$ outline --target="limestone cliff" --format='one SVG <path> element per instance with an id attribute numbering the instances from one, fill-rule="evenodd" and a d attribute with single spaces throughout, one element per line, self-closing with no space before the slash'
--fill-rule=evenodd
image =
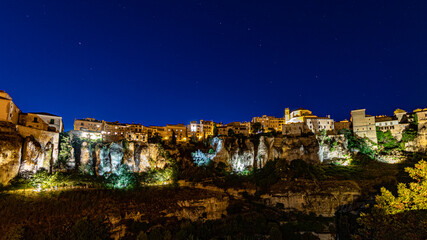
<path id="1" fill-rule="evenodd" d="M 22 144 L 22 139 L 19 135 L 15 134 L 0 135 L 0 185 L 7 185 L 11 179 L 12 179 L 18 174 L 19 170 L 21 156 Z"/>
<path id="2" fill-rule="evenodd" d="M 242 171 L 246 169 L 250 169 L 254 167 L 261 168 L 269 161 L 278 158 L 285 159 L 289 162 L 298 159 L 311 163 L 322 163 L 320 162 L 336 159 L 347 159 L 350 153 L 347 147 L 347 143 L 344 136 L 330 136 L 328 142 L 321 142 L 316 135 L 301 137 L 268 137 L 262 136 L 258 139 L 247 139 L 243 141 L 237 139 L 231 140 L 225 137 L 218 139 L 216 144 L 211 144 L 215 151 L 215 155 L 212 159 L 216 162 L 223 162 L 230 166 L 233 171 Z M 220 150 L 217 146 L 221 146 Z"/>
<path id="3" fill-rule="evenodd" d="M 126 165 L 128 169 L 134 172 L 144 172 L 153 169 L 163 169 L 167 163 L 167 161 L 165 157 L 163 148 L 157 144 L 150 144 L 119 141 L 121 142 L 105 143 L 97 142 L 88 144 L 84 139 L 80 146 L 80 157 L 79 161 L 81 171 L 88 173 L 94 173 L 98 175 L 102 175 L 105 173 L 115 173 L 122 165 Z"/>

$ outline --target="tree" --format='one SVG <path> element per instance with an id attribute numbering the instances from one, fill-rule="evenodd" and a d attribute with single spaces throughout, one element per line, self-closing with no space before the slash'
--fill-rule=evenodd
<path id="1" fill-rule="evenodd" d="M 172 130 L 171 142 L 174 146 L 176 143 L 177 139 L 176 138 L 176 134 L 174 130 Z"/>
<path id="2" fill-rule="evenodd" d="M 262 127 L 261 123 L 257 122 L 251 124 L 252 134 L 257 134 L 260 130 L 261 132 Z"/>
<path id="3" fill-rule="evenodd" d="M 162 141 L 162 137 L 158 134 L 160 133 L 155 132 L 152 137 L 149 137 L 148 140 L 149 143 L 161 143 Z"/>
<path id="4" fill-rule="evenodd" d="M 427 162 L 422 160 L 412 168 L 405 168 L 405 170 L 414 181 L 408 184 L 403 183 L 399 183 L 397 187 L 397 193 L 395 197 L 388 189 L 381 188 L 381 195 L 376 196 L 376 203 L 369 213 L 362 213 L 357 221 L 362 227 L 360 228 L 356 239 L 423 239 L 427 234 Z"/>
<path id="5" fill-rule="evenodd" d="M 218 129 L 216 125 L 216 123 L 214 123 L 213 128 L 213 135 L 214 137 L 218 136 Z"/>
<path id="6" fill-rule="evenodd" d="M 378 144 L 381 145 L 386 149 L 392 149 L 398 147 L 399 145 L 398 141 L 393 137 L 390 130 L 385 131 L 387 132 L 382 132 L 381 129 L 380 131 L 378 126 L 377 129 L 377 134 Z"/>
<path id="7" fill-rule="evenodd" d="M 233 129 L 230 128 L 228 131 L 228 136 L 234 136 L 235 134 L 233 130 Z"/>

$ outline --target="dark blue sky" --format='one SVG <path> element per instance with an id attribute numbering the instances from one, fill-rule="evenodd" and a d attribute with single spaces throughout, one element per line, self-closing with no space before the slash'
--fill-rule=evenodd
<path id="1" fill-rule="evenodd" d="M 319 116 L 329 114 L 336 120 L 350 118 L 350 109 L 367 108 L 369 114 L 391 114 L 396 107 L 408 110 L 427 106 L 427 1 L 317 1 L 175 1 L 124 1 L 99 0 L 95 1 L 36 1 L 2 0 L 0 4 L 0 89 L 6 90 L 24 112 L 44 111 L 63 116 L 66 129 L 71 129 L 75 118 L 93 117 L 110 121 L 139 122 L 145 125 L 163 125 L 167 123 L 187 123 L 192 120 L 204 119 L 227 122 L 234 121 L 250 121 L 253 116 L 266 115 L 282 116 L 285 107 L 295 108 L 302 107 L 310 109 Z"/>

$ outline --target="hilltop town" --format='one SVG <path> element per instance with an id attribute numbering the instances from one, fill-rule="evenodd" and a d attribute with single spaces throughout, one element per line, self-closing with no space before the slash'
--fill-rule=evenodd
<path id="1" fill-rule="evenodd" d="M 188 220 L 197 227 L 206 223 L 210 226 L 225 227 L 236 217 L 254 215 L 255 219 L 239 230 L 251 236 L 253 224 L 264 218 L 271 222 L 285 222 L 286 232 L 298 240 L 302 230 L 316 239 L 333 239 L 338 232 L 347 236 L 354 233 L 346 224 L 356 225 L 355 219 L 379 190 L 379 186 L 388 186 L 404 179 L 399 172 L 425 157 L 427 146 L 427 108 L 407 112 L 398 108 L 391 116 L 368 116 L 365 109 L 351 110 L 351 120 L 335 121 L 330 116 L 320 117 L 303 108 L 292 110 L 285 108 L 283 117 L 264 116 L 252 118 L 251 122 L 232 122 L 227 124 L 207 120 L 193 121 L 188 124 L 168 124 L 164 126 L 147 126 L 86 118 L 74 120 L 74 130 L 64 132 L 62 116 L 41 112 L 22 112 L 6 92 L 0 90 L 0 187 L 10 194 L 2 206 L 12 221 L 1 219 L 0 233 L 14 235 L 16 227 L 31 236 L 54 231 L 62 240 L 65 233 L 80 231 L 79 221 L 93 222 L 83 217 L 85 212 L 107 224 L 103 228 L 113 239 L 133 239 L 139 234 L 155 234 L 159 222 L 167 222 L 162 228 L 178 235 L 183 221 Z M 40 198 L 48 210 L 41 215 L 38 211 L 38 203 L 32 203 L 25 196 L 17 202 L 14 198 L 22 191 L 34 195 L 44 191 L 51 192 L 53 197 Z M 292 219 L 311 225 L 322 227 L 296 228 Z M 262 227 L 254 232 L 263 235 L 274 227 Z M 67 214 L 63 214 L 62 203 L 71 204 Z M 353 220 L 336 220 L 337 212 Z M 134 227 L 142 222 L 147 223 L 147 227 Z M 127 189 L 127 193 L 108 189 Z M 234 230 L 226 230 L 226 234 L 232 234 Z M 43 216 L 44 221 L 32 216 Z M 16 218 L 16 212 L 25 217 Z M 97 204 L 104 201 L 109 204 Z M 61 204 L 56 204 L 61 197 Z"/>
<path id="2" fill-rule="evenodd" d="M 365 109 L 351 110 L 351 120 L 334 121 L 330 116 L 320 117 L 315 115 L 309 110 L 301 108 L 291 111 L 289 108 L 285 108 L 283 117 L 277 117 L 264 115 L 260 117 L 253 117 L 250 122 L 231 122 L 226 124 L 209 120 L 192 121 L 188 124 L 168 124 L 164 126 L 145 126 L 141 124 L 113 122 L 91 118 L 75 119 L 73 132 L 84 138 L 99 139 L 109 142 L 125 139 L 129 141 L 146 142 L 153 138 L 160 138 L 164 140 L 174 139 L 178 142 L 195 141 L 218 135 L 223 136 L 239 135 L 246 136 L 259 133 L 272 133 L 287 136 L 300 136 L 311 133 L 315 134 L 324 131 L 329 135 L 337 135 L 344 129 L 351 129 L 356 136 L 366 138 L 377 144 L 377 130 L 385 132 L 390 131 L 393 137 L 400 141 L 403 132 L 408 129 L 411 123 L 416 123 L 420 130 L 426 128 L 427 116 L 427 108 L 414 110 L 410 112 L 397 108 L 393 115 L 372 116 L 367 114 Z M 41 112 L 33 112 L 25 113 L 20 110 L 6 92 L 0 90 L 0 121 L 12 124 L 21 132 L 30 132 L 34 135 L 45 133 L 60 133 L 64 131 L 62 117 L 53 114 Z M 422 136 L 421 142 L 427 142 L 427 136 Z M 58 142 L 54 141 L 53 145 L 58 146 Z"/>

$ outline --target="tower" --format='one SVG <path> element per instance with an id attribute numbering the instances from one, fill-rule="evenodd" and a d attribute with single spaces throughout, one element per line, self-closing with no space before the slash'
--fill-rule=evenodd
<path id="1" fill-rule="evenodd" d="M 285 108 L 285 114 L 284 119 L 285 117 L 285 123 L 290 120 L 290 112 L 289 108 Z"/>

